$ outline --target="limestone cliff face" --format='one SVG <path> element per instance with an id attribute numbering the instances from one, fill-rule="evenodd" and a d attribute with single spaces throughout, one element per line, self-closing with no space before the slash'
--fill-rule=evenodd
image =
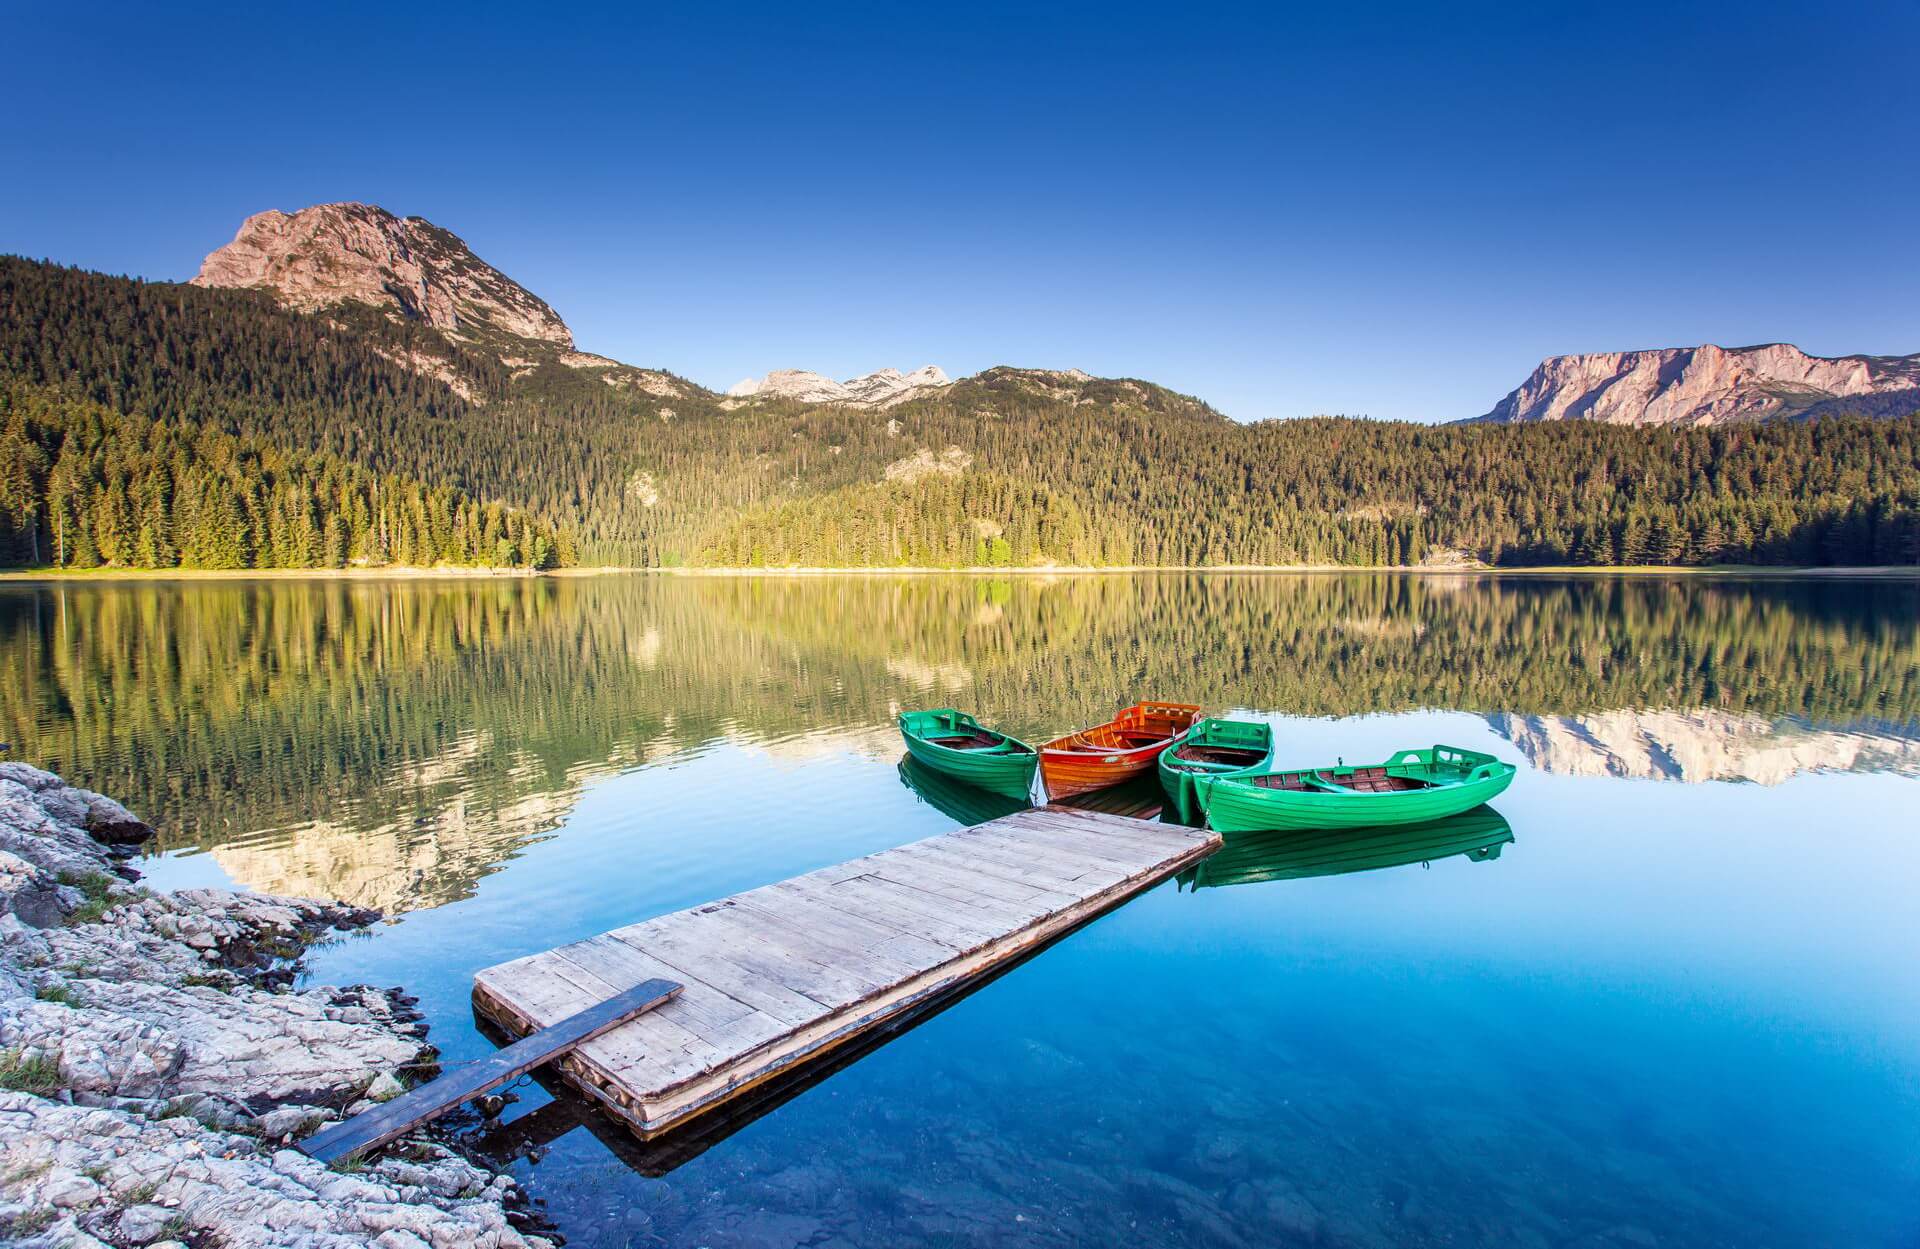
<path id="1" fill-rule="evenodd" d="M 1742 780 L 1771 786 L 1806 771 L 1889 772 L 1904 775 L 1920 775 L 1920 740 L 1888 732 L 1817 729 L 1798 721 L 1704 710 L 1619 710 L 1571 716 L 1526 716 L 1501 713 L 1487 717 L 1493 728 L 1516 746 L 1541 771 L 1565 775 L 1626 777 L 1687 782 Z"/>
<path id="2" fill-rule="evenodd" d="M 840 382 L 816 372 L 789 369 L 773 371 L 762 379 L 746 379 L 729 388 L 726 395 L 735 399 L 770 397 L 793 399 L 801 402 L 861 407 L 888 408 L 947 386 L 951 381 L 940 367 L 929 365 L 904 374 L 897 369 L 887 368 Z"/>
<path id="3" fill-rule="evenodd" d="M 1710 425 L 1849 411 L 1878 415 L 1902 415 L 1920 409 L 1920 355 L 1897 357 L 1854 356 L 1831 358 L 1810 356 L 1788 343 L 1729 349 L 1714 345 L 1550 357 L 1480 421 L 1502 423 L 1581 419 L 1628 425 Z"/>
<path id="4" fill-rule="evenodd" d="M 355 203 L 313 205 L 293 213 L 270 210 L 247 218 L 233 242 L 207 256 L 193 284 L 210 287 L 245 287 L 272 290 L 284 304 L 307 311 L 350 301 L 385 308 L 458 336 L 469 337 L 489 330 L 572 350 L 571 331 L 549 305 L 479 258 L 455 235 L 419 217 L 401 218 L 377 206 Z"/>

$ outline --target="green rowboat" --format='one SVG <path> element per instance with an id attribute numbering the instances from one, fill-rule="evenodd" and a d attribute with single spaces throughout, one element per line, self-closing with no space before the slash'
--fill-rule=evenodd
<path id="1" fill-rule="evenodd" d="M 1196 782 L 1204 777 L 1231 776 L 1260 769 L 1269 763 L 1273 749 L 1272 727 L 1266 723 L 1210 718 L 1200 720 L 1176 738 L 1159 757 L 1158 769 L 1162 787 L 1181 823 L 1199 823 L 1201 809 L 1197 801 Z"/>
<path id="2" fill-rule="evenodd" d="M 1033 747 L 1008 735 L 981 726 L 972 716 L 953 709 L 911 711 L 900 715 L 898 723 L 910 756 L 926 767 L 977 788 L 1021 799 L 1028 799 L 1040 757 Z"/>
<path id="3" fill-rule="evenodd" d="M 1199 778 L 1196 789 L 1209 826 L 1220 832 L 1327 828 L 1342 829 L 1417 823 L 1445 818 L 1477 807 L 1506 790 L 1517 768 L 1490 755 L 1438 744 L 1427 750 L 1403 750 L 1381 765 L 1339 766 L 1295 770 L 1264 769 L 1237 775 Z"/>
<path id="4" fill-rule="evenodd" d="M 1476 863 L 1498 858 L 1503 847 L 1515 839 L 1508 821 L 1490 806 L 1444 819 L 1412 825 L 1346 830 L 1287 830 L 1239 834 L 1202 863 L 1179 874 L 1179 883 L 1192 889 L 1281 880 L 1293 880 L 1384 869 L 1418 862 L 1429 863 L 1461 854 Z"/>

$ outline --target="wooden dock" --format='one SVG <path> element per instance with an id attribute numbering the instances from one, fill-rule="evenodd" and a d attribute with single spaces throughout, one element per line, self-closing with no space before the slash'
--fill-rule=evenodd
<path id="1" fill-rule="evenodd" d="M 647 981 L 663 979 L 685 986 L 669 1002 L 569 1050 L 556 1064 L 566 1081 L 603 1103 L 643 1137 L 654 1138 L 765 1083 L 794 1072 L 875 1028 L 924 1011 L 1209 855 L 1221 844 L 1217 833 L 1050 805 L 920 841 L 482 970 L 475 978 L 474 1009 L 513 1037 L 542 1029 Z"/>

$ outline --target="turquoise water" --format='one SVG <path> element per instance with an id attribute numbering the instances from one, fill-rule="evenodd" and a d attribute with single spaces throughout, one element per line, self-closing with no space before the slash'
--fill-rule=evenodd
<path id="1" fill-rule="evenodd" d="M 396 919 L 313 957 L 316 980 L 404 984 L 419 996 L 449 1061 L 486 1053 L 467 1006 L 476 968 L 956 826 L 902 783 L 889 718 L 902 705 L 966 705 L 1023 736 L 1093 718 L 1124 693 L 1179 695 L 1274 721 L 1282 758 L 1363 760 L 1438 740 L 1522 764 L 1498 808 L 1513 836 L 1493 857 L 1144 895 L 668 1171 L 609 1129 L 572 1128 L 512 1164 L 573 1245 L 1167 1245 L 1912 1246 L 1920 1243 L 1920 820 L 1920 592 L 1913 584 L 1475 581 L 1438 589 L 1377 577 L 1187 581 L 1171 592 L 1125 577 L 1061 583 L 577 583 L 537 610 L 513 587 L 497 612 L 465 601 L 498 587 L 262 587 L 231 602 L 197 587 L 0 590 L 15 754 L 162 808 L 172 823 L 151 871 L 160 883 L 321 884 L 389 906 Z M 111 703 L 74 697 L 119 651 L 98 640 L 167 624 L 199 658 L 127 659 Z M 201 721 L 210 744 L 153 761 L 177 716 Z M 507 1115 L 569 1121 L 529 1082 Z M 224 705 L 201 667 L 254 683 L 253 696 Z M 178 622 L 233 620 L 185 642 Z"/>

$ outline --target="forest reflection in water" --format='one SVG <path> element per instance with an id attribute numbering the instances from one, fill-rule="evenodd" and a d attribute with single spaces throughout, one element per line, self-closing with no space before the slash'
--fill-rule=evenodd
<path id="1" fill-rule="evenodd" d="M 1700 578 L 1165 574 L 1040 577 L 688 578 L 646 575 L 534 580 L 17 583 L 0 586 L 0 735 L 21 758 L 123 799 L 162 828 L 161 850 L 210 850 L 231 879 L 260 889 L 336 896 L 398 912 L 461 898 L 519 848 L 555 829 L 592 779 L 694 756 L 721 743 L 750 746 L 777 763 L 848 751 L 890 759 L 898 753 L 891 717 L 905 706 L 959 704 L 1020 735 L 1036 738 L 1103 718 L 1118 704 L 1146 694 L 1298 718 L 1449 708 L 1482 715 L 1538 769 L 1579 774 L 1775 782 L 1804 769 L 1920 772 L 1920 587 L 1911 581 Z"/>

